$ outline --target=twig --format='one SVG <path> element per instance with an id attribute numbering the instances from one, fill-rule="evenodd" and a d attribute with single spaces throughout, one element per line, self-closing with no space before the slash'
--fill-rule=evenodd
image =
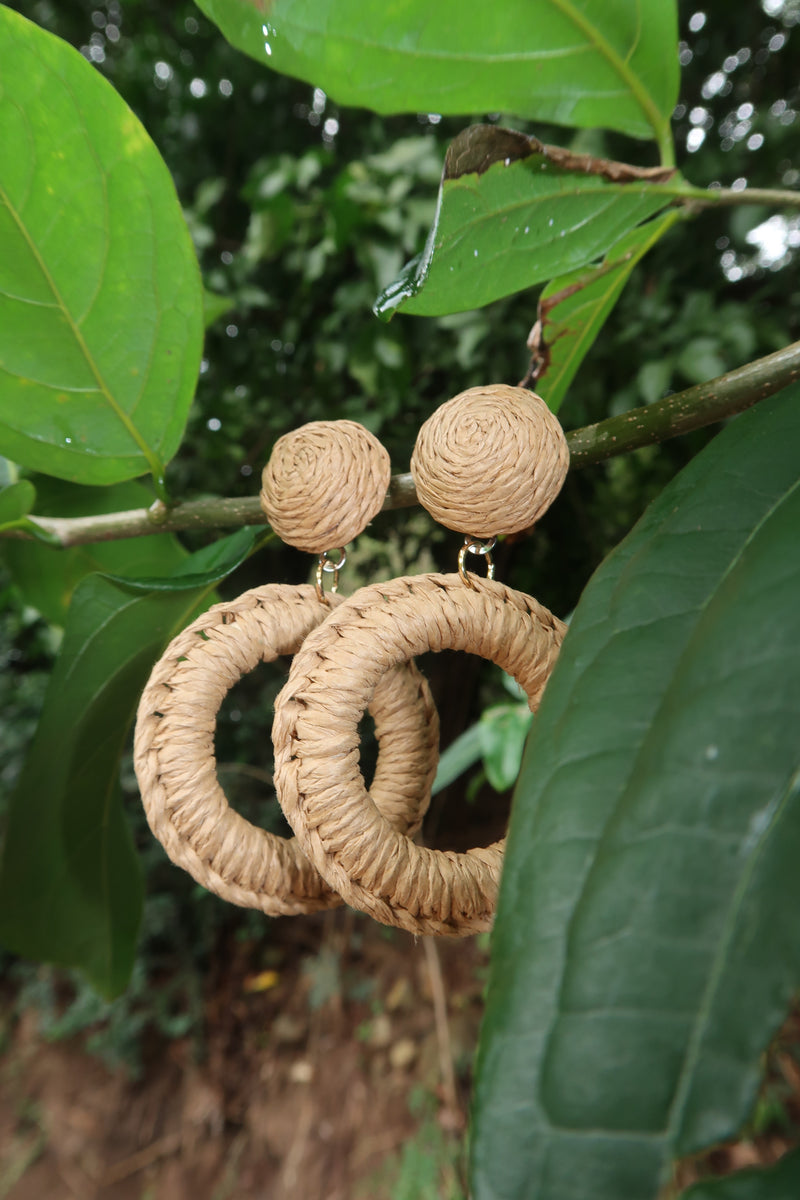
<path id="1" fill-rule="evenodd" d="M 148 1146 L 116 1163 L 105 1172 L 101 1181 L 101 1187 L 106 1188 L 121 1182 L 132 1175 L 137 1173 L 162 1158 L 170 1156 L 179 1150 L 181 1146 L 181 1133 L 174 1133 L 155 1140 Z"/>
<path id="2" fill-rule="evenodd" d="M 423 944 L 432 995 L 443 1094 L 446 1112 L 459 1128 L 463 1123 L 463 1115 L 459 1104 L 453 1059 L 444 983 L 438 952 L 432 937 L 423 937 Z"/>
<path id="3" fill-rule="evenodd" d="M 650 444 L 655 444 L 713 423 L 740 412 L 800 378 L 800 341 L 706 383 L 676 393 L 658 402 L 567 433 L 572 468 L 584 467 Z M 177 504 L 168 510 L 160 501 L 150 508 L 75 518 L 34 516 L 27 518 L 58 543 L 59 548 L 117 539 L 193 529 L 208 529 L 267 524 L 257 497 L 233 498 L 214 497 Z M 383 511 L 413 506 L 418 502 L 411 474 L 392 476 Z M 0 530 L 0 537 L 31 539 L 32 535 L 23 529 Z"/>

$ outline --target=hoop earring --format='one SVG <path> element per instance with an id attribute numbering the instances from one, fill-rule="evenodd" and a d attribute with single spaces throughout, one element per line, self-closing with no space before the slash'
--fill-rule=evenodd
<path id="1" fill-rule="evenodd" d="M 292 839 L 283 839 L 248 822 L 230 807 L 217 778 L 213 744 L 217 712 L 230 687 L 258 664 L 298 650 L 304 639 L 341 601 L 321 590 L 326 548 L 338 541 L 342 547 L 380 510 L 389 480 L 389 457 L 376 438 L 354 422 L 315 422 L 279 440 L 263 475 L 262 503 L 272 524 L 290 543 L 320 554 L 316 586 L 269 585 L 250 590 L 231 602 L 215 605 L 174 638 L 153 670 L 138 707 L 133 760 L 149 825 L 172 860 L 206 888 L 230 902 L 275 916 L 314 912 L 342 903 Z M 390 827 L 412 833 L 419 827 L 430 798 L 438 747 L 438 717 L 426 682 L 412 663 L 386 674 L 370 703 L 379 750 L 371 796 Z"/>
<path id="2" fill-rule="evenodd" d="M 492 580 L 466 573 L 464 554 L 477 551 L 490 561 L 491 538 L 532 526 L 560 490 L 568 465 L 568 451 L 561 427 L 540 398 L 521 389 L 498 386 L 464 392 L 441 407 L 421 428 L 411 465 L 420 500 L 437 519 L 467 535 L 458 574 L 405 577 L 357 591 L 309 636 L 294 660 L 287 683 L 277 699 L 273 729 L 276 783 L 285 813 L 305 853 L 346 902 L 384 922 L 416 933 L 465 936 L 491 927 L 505 843 L 457 854 L 418 847 L 386 822 L 367 793 L 357 764 L 358 722 L 373 688 L 387 671 L 425 650 L 462 649 L 492 660 L 517 679 L 535 711 L 567 627 L 533 599 Z"/>

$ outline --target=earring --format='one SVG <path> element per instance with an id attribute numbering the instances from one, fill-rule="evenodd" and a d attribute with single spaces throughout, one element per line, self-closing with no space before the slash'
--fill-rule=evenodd
<path id="1" fill-rule="evenodd" d="M 278 440 L 263 475 L 262 504 L 273 527 L 291 544 L 319 555 L 316 586 L 274 584 L 252 589 L 235 600 L 213 606 L 172 641 L 151 674 L 138 708 L 133 759 L 148 823 L 170 858 L 204 887 L 232 903 L 276 916 L 318 911 L 342 903 L 291 838 L 286 840 L 251 824 L 230 807 L 217 778 L 213 739 L 218 710 L 230 687 L 259 664 L 298 651 L 307 635 L 342 601 L 323 592 L 324 574 L 331 569 L 336 581 L 346 545 L 380 511 L 390 479 L 389 455 L 373 435 L 353 421 L 314 422 Z M 426 682 L 411 662 L 385 675 L 370 701 L 379 753 L 370 795 L 391 828 L 410 834 L 418 829 L 430 798 L 438 751 L 438 716 Z"/>
<path id="2" fill-rule="evenodd" d="M 358 765 L 358 723 L 371 694 L 387 671 L 427 650 L 461 649 L 492 660 L 519 681 L 535 711 L 567 627 L 538 602 L 493 580 L 466 573 L 467 553 L 485 556 L 492 576 L 491 551 L 495 536 L 531 527 L 559 492 L 568 468 L 568 447 L 559 423 L 538 395 L 517 388 L 496 386 L 466 391 L 442 406 L 421 428 L 411 462 L 419 499 L 438 520 L 466 535 L 457 574 L 406 577 L 361 589 L 338 607 L 306 640 L 277 699 L 273 729 L 276 783 L 285 813 L 305 853 L 346 902 L 381 921 L 416 933 L 465 936 L 491 927 L 505 842 L 459 854 L 423 848 L 385 820 L 366 790 Z"/>

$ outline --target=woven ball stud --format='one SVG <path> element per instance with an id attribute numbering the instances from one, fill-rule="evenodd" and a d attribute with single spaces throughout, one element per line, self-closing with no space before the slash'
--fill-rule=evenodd
<path id="1" fill-rule="evenodd" d="M 542 399 L 529 390 L 505 385 L 492 385 L 466 390 L 440 406 L 421 427 L 410 463 L 419 501 L 438 522 L 450 529 L 484 539 L 529 528 L 543 515 L 562 487 L 569 465 L 569 450 L 559 422 Z"/>
<path id="2" fill-rule="evenodd" d="M 298 549 L 316 554 L 344 546 L 355 538 L 381 509 L 389 486 L 391 471 L 389 455 L 376 437 L 360 424 L 349 420 L 311 422 L 278 439 L 262 475 L 261 505 L 272 527 L 282 540 Z"/>
<path id="3" fill-rule="evenodd" d="M 298 651 L 305 637 L 337 607 L 336 595 L 321 603 L 311 586 L 265 585 L 206 611 L 172 641 L 153 671 L 139 704 L 133 758 L 148 822 L 171 859 L 204 887 L 230 902 L 275 916 L 314 912 L 342 903 L 291 838 L 286 840 L 248 822 L 229 805 L 217 777 L 214 742 L 217 713 L 230 687 L 259 664 Z M 412 663 L 383 677 L 370 701 L 379 753 L 370 795 L 390 827 L 409 835 L 419 827 L 428 804 L 438 756 L 438 717 L 427 684 Z"/>

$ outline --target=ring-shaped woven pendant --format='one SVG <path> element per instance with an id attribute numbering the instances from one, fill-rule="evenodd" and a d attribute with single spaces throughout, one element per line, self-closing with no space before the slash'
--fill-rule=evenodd
<path id="1" fill-rule="evenodd" d="M 297 651 L 306 636 L 331 614 L 331 607 L 319 601 L 312 586 L 266 585 L 209 609 L 175 638 L 154 668 L 138 707 L 134 761 L 148 823 L 172 860 L 210 891 L 237 905 L 259 909 L 271 916 L 316 912 L 342 903 L 301 851 L 295 839 L 285 839 L 253 825 L 230 807 L 217 779 L 214 740 L 217 712 L 230 687 L 260 663 Z M 412 663 L 388 675 L 369 700 L 379 751 L 371 795 L 390 827 L 407 834 L 417 831 L 428 804 L 438 756 L 438 717 L 426 681 Z"/>
<path id="2" fill-rule="evenodd" d="M 283 809 L 305 853 L 346 902 L 381 921 L 417 933 L 465 936 L 491 927 L 505 842 L 460 853 L 422 848 L 389 825 L 367 793 L 358 765 L 358 723 L 373 690 L 385 672 L 427 650 L 459 649 L 490 659 L 519 681 L 535 711 L 567 627 L 534 599 L 496 582 L 475 579 L 475 589 L 466 587 L 457 575 L 431 574 L 365 587 L 349 598 L 308 638 L 294 659 L 287 684 L 277 698 L 273 731 L 276 782 Z"/>

